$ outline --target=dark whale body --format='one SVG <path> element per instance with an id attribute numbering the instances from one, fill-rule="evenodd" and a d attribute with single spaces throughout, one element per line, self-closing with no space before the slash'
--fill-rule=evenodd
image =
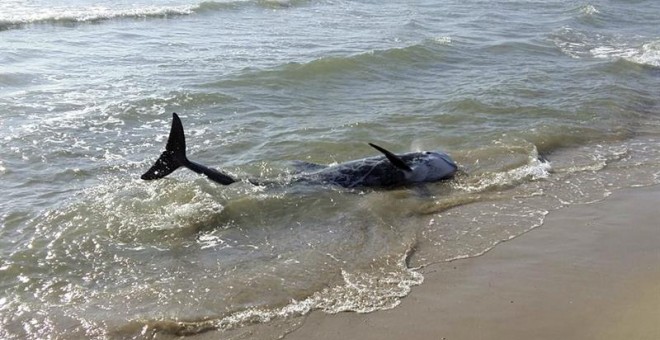
<path id="1" fill-rule="evenodd" d="M 355 160 L 330 166 L 304 162 L 298 162 L 297 167 L 300 171 L 290 178 L 290 182 L 326 185 L 334 185 L 347 188 L 392 188 L 419 183 L 434 182 L 451 178 L 457 170 L 457 165 L 447 154 L 439 152 L 414 152 L 397 155 L 374 144 L 368 143 L 384 155 Z M 187 159 L 184 132 L 181 121 L 175 112 L 166 148 L 153 166 L 140 177 L 144 180 L 151 180 L 163 178 L 182 166 L 205 176 L 214 181 L 223 185 L 230 185 L 238 180 L 219 171 L 191 161 Z M 256 180 L 248 180 L 253 184 L 264 185 L 269 183 Z"/>

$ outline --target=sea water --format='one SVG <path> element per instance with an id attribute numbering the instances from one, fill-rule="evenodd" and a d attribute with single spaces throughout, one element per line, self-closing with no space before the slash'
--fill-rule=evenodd
<path id="1" fill-rule="evenodd" d="M 0 337 L 4 339 L 166 337 L 204 333 L 211 338 L 278 338 L 312 310 L 368 312 L 392 308 L 424 279 L 418 268 L 434 263 L 480 255 L 497 244 L 541 225 L 547 212 L 570 205 L 600 200 L 618 188 L 660 183 L 660 2 L 653 0 L 533 1 L 529 0 L 372 1 L 33 0 L 5 0 L 0 3 Z M 243 178 L 286 179 L 294 160 L 331 164 L 378 154 L 366 144 L 371 141 L 396 152 L 439 149 L 452 155 L 462 170 L 454 180 L 413 188 L 382 191 L 296 185 L 273 188 L 255 187 L 245 182 L 224 187 L 183 169 L 162 180 L 148 182 L 138 179 L 164 149 L 172 112 L 180 113 L 186 130 L 189 158 Z"/>

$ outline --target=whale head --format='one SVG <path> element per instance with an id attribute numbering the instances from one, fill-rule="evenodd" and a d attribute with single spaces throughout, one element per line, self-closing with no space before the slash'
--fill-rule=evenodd
<path id="1" fill-rule="evenodd" d="M 424 151 L 405 155 L 401 158 L 408 158 L 407 162 L 410 166 L 411 170 L 406 173 L 407 179 L 412 182 L 433 182 L 438 181 L 452 177 L 459 167 L 456 164 L 449 155 L 441 152 L 431 151 Z"/>

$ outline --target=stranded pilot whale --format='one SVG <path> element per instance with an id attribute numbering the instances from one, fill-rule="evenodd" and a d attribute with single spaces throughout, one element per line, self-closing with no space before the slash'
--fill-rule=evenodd
<path id="1" fill-rule="evenodd" d="M 314 184 L 333 185 L 348 188 L 382 188 L 386 189 L 421 183 L 435 182 L 451 178 L 457 172 L 457 166 L 450 156 L 441 152 L 413 152 L 397 155 L 377 145 L 370 143 L 368 144 L 384 155 L 366 158 L 333 165 L 325 165 L 303 162 L 298 163 L 300 172 L 292 176 L 290 182 L 298 182 Z M 173 112 L 173 120 L 165 151 L 160 156 L 152 167 L 140 177 L 144 180 L 153 180 L 163 178 L 182 166 L 195 172 L 206 176 L 211 180 L 223 185 L 229 185 L 239 180 L 219 171 L 189 160 L 186 155 L 186 147 L 183 126 L 177 114 Z M 249 182 L 256 185 L 263 185 L 267 183 L 250 179 Z"/>

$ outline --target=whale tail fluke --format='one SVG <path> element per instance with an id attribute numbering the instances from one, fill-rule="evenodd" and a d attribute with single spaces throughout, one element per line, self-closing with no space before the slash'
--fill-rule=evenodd
<path id="1" fill-rule="evenodd" d="M 186 147 L 183 126 L 180 119 L 176 113 L 173 113 L 173 120 L 165 151 L 160 156 L 152 167 L 140 177 L 144 180 L 153 180 L 163 178 L 170 174 L 181 166 L 183 166 L 199 174 L 204 174 L 210 179 L 224 185 L 228 185 L 235 182 L 233 178 L 219 171 L 188 160 L 186 156 Z"/>
<path id="2" fill-rule="evenodd" d="M 151 168 L 141 176 L 141 179 L 146 180 L 153 180 L 163 178 L 171 173 L 186 163 L 189 162 L 186 157 L 186 151 L 185 138 L 182 124 L 180 119 L 176 113 L 173 113 L 173 120 L 165 151 L 160 156 Z"/>

